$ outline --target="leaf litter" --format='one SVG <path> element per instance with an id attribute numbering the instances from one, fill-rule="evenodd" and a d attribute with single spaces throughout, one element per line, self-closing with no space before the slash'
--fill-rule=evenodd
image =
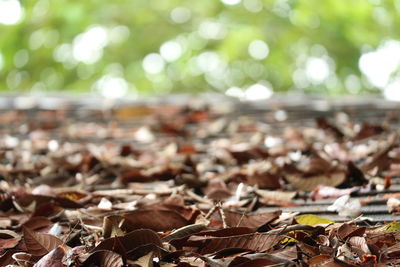
<path id="1" fill-rule="evenodd" d="M 55 111 L 39 112 L 35 115 L 38 123 L 31 123 L 23 112 L 9 112 L 4 118 L 13 126 L 1 130 L 0 147 L 0 266 L 177 266 L 323 266 L 379 266 L 400 264 L 400 228 L 397 223 L 361 225 L 362 206 L 372 200 L 361 196 L 382 192 L 387 200 L 388 212 L 396 213 L 400 211 L 400 194 L 386 192 L 399 176 L 400 150 L 398 133 L 385 123 L 380 124 L 333 121 L 328 118 L 319 117 L 313 126 L 284 125 L 278 134 L 263 123 L 246 116 L 233 117 L 213 105 L 190 105 L 184 106 L 125 107 L 114 111 L 113 120 L 103 113 L 90 111 L 94 122 L 76 119 L 67 121 L 68 112 Z M 281 211 L 301 206 L 300 200 L 306 201 L 331 200 L 326 211 L 337 212 L 348 221 L 339 222 L 313 214 Z"/>

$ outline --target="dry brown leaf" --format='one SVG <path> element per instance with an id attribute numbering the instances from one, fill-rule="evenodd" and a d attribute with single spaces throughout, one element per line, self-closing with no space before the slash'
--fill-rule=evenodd
<path id="1" fill-rule="evenodd" d="M 328 267 L 343 267 L 344 265 L 340 263 L 335 261 L 335 260 L 332 256 L 325 254 L 320 254 L 322 255 L 315 256 L 309 259 L 308 264 L 309 262 L 309 267 L 323 267 L 321 266 Z"/>
<path id="2" fill-rule="evenodd" d="M 34 231 L 36 231 L 42 228 L 48 227 L 52 225 L 53 224 L 50 219 L 47 218 L 42 216 L 37 216 L 31 218 L 22 225 Z"/>
<path id="3" fill-rule="evenodd" d="M 343 171 L 338 171 L 336 172 L 323 174 L 306 177 L 301 176 L 303 175 L 293 174 L 287 174 L 284 176 L 287 182 L 293 186 L 298 190 L 307 191 L 311 191 L 319 185 L 334 187 L 339 185 L 346 180 L 346 173 Z"/>
<path id="4" fill-rule="evenodd" d="M 118 254 L 114 252 L 106 250 L 100 250 L 93 253 L 83 262 L 82 267 L 92 267 L 99 266 L 116 267 L 120 267 L 124 265 L 121 255 Z"/>
<path id="5" fill-rule="evenodd" d="M 344 223 L 343 225 L 338 228 L 337 232 L 339 237 L 343 240 L 344 240 L 350 237 L 357 236 L 363 236 L 366 230 L 366 227 L 360 227 L 352 224 L 348 224 Z"/>
<path id="6" fill-rule="evenodd" d="M 211 237 L 202 241 L 202 246 L 198 248 L 199 252 L 203 254 L 214 253 L 227 248 L 239 248 L 246 249 L 258 252 L 263 252 L 268 251 L 284 238 L 283 236 L 277 234 L 261 233 L 254 233 L 250 234 L 236 236 L 222 237 Z"/>
<path id="7" fill-rule="evenodd" d="M 182 216 L 178 212 L 169 210 L 149 210 L 138 210 L 132 211 L 122 214 L 125 219 L 121 226 L 122 230 L 131 231 L 143 228 L 151 229 L 155 231 L 166 231 L 180 228 L 189 224 L 189 222 Z"/>
<path id="8" fill-rule="evenodd" d="M 246 214 L 227 210 L 224 212 L 226 223 L 229 227 L 242 227 L 257 228 L 269 223 L 276 219 L 280 216 L 282 212 L 278 210 L 277 211 L 260 213 Z"/>
<path id="9" fill-rule="evenodd" d="M 158 247 L 162 247 L 162 243 L 160 238 L 157 233 L 151 230 L 147 229 L 140 229 L 129 233 L 123 236 L 114 237 L 110 238 L 104 240 L 92 250 L 92 252 L 97 251 L 104 250 L 108 250 L 113 251 L 119 253 L 123 255 L 139 247 L 147 245 L 153 245 Z"/>
<path id="10" fill-rule="evenodd" d="M 359 249 L 364 253 L 362 254 L 371 254 L 371 253 L 366 240 L 365 237 L 359 236 L 354 236 L 350 238 L 349 238 L 348 242 L 350 245 Z"/>
<path id="11" fill-rule="evenodd" d="M 33 255 L 40 256 L 48 253 L 52 250 L 63 244 L 63 241 L 56 237 L 52 235 L 43 233 L 34 232 L 29 229 L 30 228 L 23 227 L 23 235 L 27 250 L 27 251 Z"/>
<path id="12" fill-rule="evenodd" d="M 64 265 L 62 261 L 64 256 L 65 256 L 65 249 L 61 246 L 59 246 L 51 251 L 46 255 L 41 258 L 33 267 L 63 267 Z"/>

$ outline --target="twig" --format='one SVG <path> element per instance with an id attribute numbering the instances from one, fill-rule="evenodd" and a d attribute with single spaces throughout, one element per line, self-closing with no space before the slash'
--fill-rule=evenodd
<path id="1" fill-rule="evenodd" d="M 217 206 L 218 208 L 218 210 L 222 220 L 223 226 L 224 229 L 228 227 L 226 223 L 226 217 L 220 202 L 219 202 Z"/>
<path id="2" fill-rule="evenodd" d="M 204 198 L 196 194 L 190 190 L 187 190 L 186 192 L 188 196 L 194 199 L 199 202 L 212 205 L 213 204 L 211 200 L 207 199 Z"/>
<path id="3" fill-rule="evenodd" d="M 73 231 L 74 230 L 75 230 L 79 223 L 78 221 L 74 226 L 75 227 L 71 228 L 67 236 L 66 235 L 64 242 L 63 240 L 63 245 L 65 245 L 68 239 L 71 235 Z"/>
<path id="4" fill-rule="evenodd" d="M 217 205 L 214 205 L 208 212 L 205 217 L 205 219 L 209 219 L 213 213 L 214 213 L 217 208 Z"/>
<path id="5" fill-rule="evenodd" d="M 245 215 L 245 212 L 243 212 L 241 217 L 238 223 L 237 223 L 236 227 L 239 227 Z"/>

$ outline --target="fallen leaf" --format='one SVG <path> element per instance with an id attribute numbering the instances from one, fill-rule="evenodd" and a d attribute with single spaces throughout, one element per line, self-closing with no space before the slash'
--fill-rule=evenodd
<path id="1" fill-rule="evenodd" d="M 345 136 L 341 130 L 339 129 L 334 125 L 328 122 L 326 118 L 322 117 L 320 117 L 316 119 L 316 120 L 318 128 L 323 129 L 329 132 L 336 138 L 340 140 L 345 137 Z"/>
<path id="2" fill-rule="evenodd" d="M 261 259 L 263 258 L 257 259 L 249 259 L 245 257 L 237 257 L 227 266 L 230 267 L 248 267 L 246 266 L 261 267 L 271 265 L 275 265 L 280 263 L 269 259 Z"/>
<path id="3" fill-rule="evenodd" d="M 380 125 L 373 125 L 369 123 L 365 122 L 363 122 L 360 129 L 357 133 L 352 139 L 356 141 L 357 141 L 374 136 L 383 133 L 386 129 Z"/>
<path id="4" fill-rule="evenodd" d="M 237 236 L 242 235 L 251 234 L 255 232 L 255 230 L 250 228 L 244 227 L 233 227 L 229 228 L 219 230 L 205 231 L 204 231 L 178 239 L 174 239 L 169 242 L 177 249 L 182 249 L 182 247 L 198 247 L 202 245 L 202 242 L 210 237 L 220 237 Z"/>
<path id="5" fill-rule="evenodd" d="M 188 225 L 175 230 L 168 235 L 162 238 L 162 241 L 165 242 L 172 241 L 170 240 L 182 238 L 190 235 L 195 234 L 207 228 L 205 224 L 190 224 L 192 225 Z"/>
<path id="6" fill-rule="evenodd" d="M 5 266 L 10 265 L 14 263 L 15 263 L 15 259 L 12 258 L 13 254 L 20 252 L 21 252 L 21 250 L 15 249 L 7 249 L 0 257 L 0 266 Z"/>
<path id="7" fill-rule="evenodd" d="M 63 241 L 56 237 L 52 235 L 43 233 L 35 232 L 26 227 L 23 227 L 23 235 L 24 239 L 27 249 L 27 251 L 33 255 L 40 256 L 48 253 L 52 250 L 63 244 Z"/>
<path id="8" fill-rule="evenodd" d="M 246 214 L 227 210 L 225 211 L 224 211 L 226 223 L 229 227 L 241 227 L 258 228 L 271 222 L 278 218 L 281 214 L 282 212 L 278 210 L 277 211 L 269 212 L 258 213 Z"/>
<path id="9" fill-rule="evenodd" d="M 175 229 L 180 228 L 189 224 L 189 221 L 175 211 L 167 210 L 137 210 L 128 212 L 120 215 L 125 219 L 120 228 L 128 231 L 132 231 L 137 229 L 144 228 L 151 229 L 155 231 L 166 231 Z"/>
<path id="10" fill-rule="evenodd" d="M 204 240 L 202 246 L 198 248 L 199 252 L 203 254 L 207 254 L 216 252 L 223 249 L 230 248 L 239 248 L 246 249 L 258 252 L 264 252 L 268 251 L 285 237 L 275 234 L 261 233 L 253 233 L 251 234 L 241 235 L 237 236 L 221 237 L 211 237 Z"/>
<path id="11" fill-rule="evenodd" d="M 383 226 L 383 230 L 386 232 L 400 232 L 400 222 L 395 221 Z"/>
<path id="12" fill-rule="evenodd" d="M 337 232 L 339 237 L 343 240 L 345 240 L 350 237 L 357 236 L 361 236 L 365 233 L 366 229 L 366 227 L 359 227 L 355 225 L 351 224 L 344 223 L 338 228 Z"/>
<path id="13" fill-rule="evenodd" d="M 371 254 L 371 253 L 366 240 L 365 237 L 359 236 L 353 236 L 348 239 L 348 242 L 350 245 L 359 249 L 364 253 L 361 254 Z"/>
<path id="14" fill-rule="evenodd" d="M 311 214 L 304 214 L 306 215 L 302 215 L 296 218 L 296 220 L 299 224 L 310 225 L 329 224 L 334 223 L 334 221 Z"/>
<path id="15" fill-rule="evenodd" d="M 315 256 L 311 258 L 310 258 L 308 262 L 310 267 L 320 267 L 324 266 L 333 267 L 343 267 L 344 265 L 338 262 L 335 262 L 335 260 L 332 256 L 324 254 L 320 254 L 322 255 Z"/>
<path id="16" fill-rule="evenodd" d="M 63 267 L 64 265 L 62 261 L 64 256 L 65 256 L 65 251 L 64 247 L 60 246 L 51 251 L 40 259 L 33 267 Z"/>
<path id="17" fill-rule="evenodd" d="M 153 265 L 153 261 L 154 253 L 152 252 L 147 253 L 149 254 L 144 255 L 136 260 L 133 260 L 129 261 L 129 264 L 146 267 L 150 267 L 155 265 Z"/>
<path id="18" fill-rule="evenodd" d="M 124 233 L 120 228 L 119 225 L 123 218 L 122 216 L 114 215 L 110 215 L 112 216 L 108 216 L 104 217 L 103 224 L 103 237 L 106 238 L 117 236 L 121 236 L 125 234 Z"/>
<path id="19" fill-rule="evenodd" d="M 46 228 L 52 225 L 53 223 L 48 218 L 41 216 L 37 216 L 31 218 L 23 224 L 23 226 L 30 229 L 34 231 L 36 231 L 43 228 Z"/>
<path id="20" fill-rule="evenodd" d="M 38 261 L 40 257 L 39 256 L 35 256 L 24 252 L 17 252 L 13 254 L 12 257 L 16 262 L 19 266 L 31 266 Z"/>
<path id="21" fill-rule="evenodd" d="M 0 253 L 1 253 L 6 249 L 8 249 L 16 247 L 20 240 L 20 238 L 11 238 L 9 239 L 0 239 Z"/>
<path id="22" fill-rule="evenodd" d="M 82 264 L 82 267 L 94 267 L 99 266 L 116 267 L 120 267 L 124 265 L 123 259 L 122 259 L 121 255 L 118 254 L 114 252 L 106 250 L 98 250 L 100 251 L 96 251 L 89 256 Z"/>
<path id="23" fill-rule="evenodd" d="M 162 243 L 160 238 L 157 233 L 151 230 L 147 229 L 140 229 L 131 232 L 123 236 L 112 237 L 104 240 L 93 249 L 92 252 L 103 250 L 108 250 L 113 251 L 119 253 L 123 255 L 138 248 L 139 247 L 147 245 L 153 245 L 158 247 L 162 247 Z"/>

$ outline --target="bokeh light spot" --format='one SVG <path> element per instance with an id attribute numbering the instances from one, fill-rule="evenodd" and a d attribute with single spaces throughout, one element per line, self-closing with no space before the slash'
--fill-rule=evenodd
<path id="1" fill-rule="evenodd" d="M 260 40 L 253 40 L 248 47 L 248 52 L 252 58 L 259 60 L 265 59 L 268 56 L 269 52 L 269 48 L 267 44 L 264 41 Z"/>
<path id="2" fill-rule="evenodd" d="M 108 74 L 99 79 L 94 85 L 94 89 L 104 97 L 107 98 L 120 98 L 124 96 L 128 93 L 129 87 L 129 85 L 125 79 L 121 77 L 117 77 L 113 75 Z"/>
<path id="3" fill-rule="evenodd" d="M 22 19 L 23 13 L 23 9 L 19 1 L 17 0 L 0 0 L 0 24 L 11 25 L 17 24 Z"/>
<path id="4" fill-rule="evenodd" d="M 228 96 L 229 96 L 241 99 L 245 97 L 245 93 L 244 92 L 241 88 L 237 87 L 230 87 L 230 88 L 226 90 L 225 94 Z"/>
<path id="5" fill-rule="evenodd" d="M 264 83 L 257 83 L 248 87 L 245 92 L 245 96 L 246 100 L 255 101 L 260 100 L 264 100 L 269 98 L 273 95 L 273 91 L 271 87 L 271 86 L 263 84 Z"/>
<path id="6" fill-rule="evenodd" d="M 400 78 L 398 78 L 388 84 L 384 89 L 383 93 L 384 97 L 388 100 L 395 101 L 400 101 Z"/>
<path id="7" fill-rule="evenodd" d="M 170 16 L 171 20 L 175 23 L 180 24 L 188 22 L 191 18 L 191 12 L 188 8 L 182 7 L 176 7 L 171 11 Z"/>
<path id="8" fill-rule="evenodd" d="M 319 84 L 324 82 L 329 76 L 330 72 L 330 68 L 328 63 L 325 59 L 321 58 L 311 57 L 307 60 L 305 68 L 305 72 L 308 78 L 312 83 Z"/>
<path id="9" fill-rule="evenodd" d="M 226 36 L 227 32 L 226 26 L 221 23 L 217 21 L 210 20 L 206 20 L 201 23 L 199 29 L 199 35 L 204 38 L 207 39 L 212 39 L 217 40 L 222 39 Z"/>
<path id="10" fill-rule="evenodd" d="M 242 1 L 240 0 L 221 0 L 222 3 L 226 5 L 236 5 L 240 3 Z"/>
<path id="11" fill-rule="evenodd" d="M 179 59 L 182 54 L 183 50 L 181 44 L 176 41 L 168 41 L 161 45 L 160 50 L 160 54 L 163 58 L 165 61 L 170 62 L 177 61 L 175 60 Z"/>
<path id="12" fill-rule="evenodd" d="M 160 73 L 164 70 L 165 64 L 165 62 L 161 55 L 160 55 L 156 53 L 153 53 L 146 55 L 142 62 L 143 69 L 148 73 L 151 74 L 155 74 Z"/>
<path id="13" fill-rule="evenodd" d="M 24 50 L 20 50 L 15 54 L 14 59 L 14 63 L 15 67 L 20 68 L 24 66 L 28 63 L 29 58 L 29 54 L 27 50 L 23 49 Z"/>
<path id="14" fill-rule="evenodd" d="M 83 33 L 76 36 L 73 42 L 72 53 L 75 60 L 80 61 L 87 64 L 92 64 L 98 61 L 102 57 L 103 53 L 103 48 L 107 45 L 109 41 L 106 29 L 101 26 L 93 26 Z"/>
<path id="15" fill-rule="evenodd" d="M 363 54 L 360 58 L 359 63 L 359 67 L 362 73 L 366 76 L 368 80 L 371 84 L 380 88 L 384 88 L 388 83 L 392 74 L 400 67 L 400 41 L 393 40 L 389 40 L 384 42 L 375 51 L 371 51 Z"/>

